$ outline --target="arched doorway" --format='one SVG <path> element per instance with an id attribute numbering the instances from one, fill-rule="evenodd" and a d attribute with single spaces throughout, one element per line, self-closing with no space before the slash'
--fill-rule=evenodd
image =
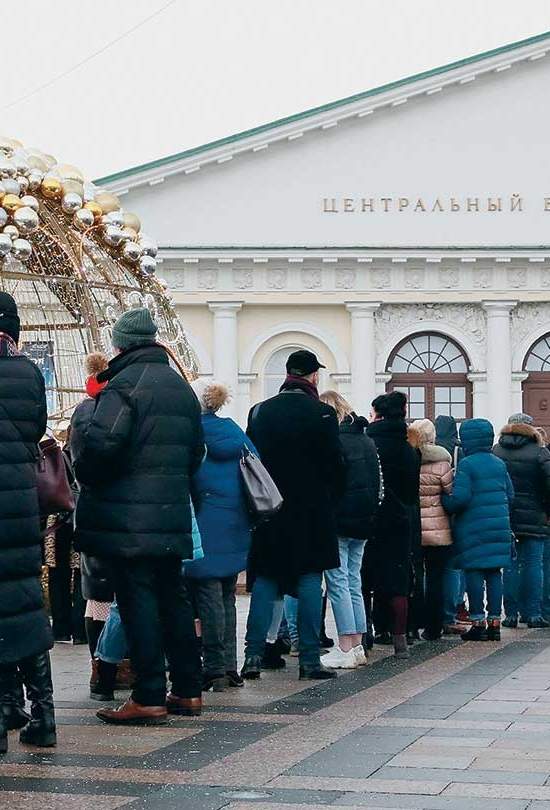
<path id="1" fill-rule="evenodd" d="M 393 375 L 387 386 L 387 391 L 400 390 L 407 394 L 409 402 L 408 411 L 409 420 L 424 418 L 434 419 L 440 415 L 452 416 L 459 422 L 472 416 L 472 386 L 467 378 L 468 360 L 464 352 L 453 340 L 442 334 L 430 332 L 415 335 L 404 340 L 394 349 L 388 361 L 387 370 Z"/>
<path id="2" fill-rule="evenodd" d="M 531 348 L 524 359 L 523 370 L 528 372 L 528 377 L 523 384 L 523 410 L 534 418 L 536 425 L 544 428 L 550 434 L 550 333 L 540 338 Z"/>

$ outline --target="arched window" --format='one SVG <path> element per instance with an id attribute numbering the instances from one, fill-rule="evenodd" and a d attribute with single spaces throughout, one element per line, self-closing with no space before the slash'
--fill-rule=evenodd
<path id="1" fill-rule="evenodd" d="M 534 345 L 528 353 L 524 365 L 524 370 L 532 372 L 550 372 L 550 335 L 545 335 Z"/>
<path id="2" fill-rule="evenodd" d="M 289 346 L 277 350 L 270 356 L 265 366 L 264 379 L 264 397 L 269 398 L 277 394 L 286 377 L 286 362 L 290 354 L 305 347 L 295 346 Z"/>
<path id="3" fill-rule="evenodd" d="M 401 342 L 393 351 L 388 363 L 387 369 L 393 376 L 387 386 L 388 390 L 400 390 L 407 394 L 409 401 L 408 419 L 412 420 L 422 418 L 434 419 L 440 415 L 452 416 L 458 421 L 471 417 L 471 404 L 472 392 L 471 385 L 467 378 L 468 361 L 462 349 L 451 339 L 444 335 L 436 333 L 425 333 L 410 337 Z"/>
<path id="4" fill-rule="evenodd" d="M 524 359 L 523 370 L 529 372 L 527 379 L 523 383 L 523 411 L 532 416 L 537 426 L 542 427 L 550 434 L 550 333 L 540 338 L 531 348 Z"/>

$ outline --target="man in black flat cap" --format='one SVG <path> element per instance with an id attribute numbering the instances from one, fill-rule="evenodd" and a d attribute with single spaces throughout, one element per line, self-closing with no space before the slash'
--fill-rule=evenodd
<path id="1" fill-rule="evenodd" d="M 340 447 L 337 418 L 333 409 L 320 401 L 318 392 L 319 370 L 324 367 L 312 352 L 302 350 L 291 353 L 286 364 L 287 376 L 278 395 L 254 407 L 249 415 L 248 432 L 259 452 L 262 460 L 280 490 L 284 500 L 282 509 L 273 519 L 258 527 L 254 535 L 249 561 L 249 572 L 255 578 L 248 621 L 243 678 L 259 678 L 266 636 L 271 622 L 273 602 L 284 594 L 298 596 L 298 628 L 300 647 L 300 678 L 319 679 L 335 677 L 335 673 L 320 665 L 319 638 L 321 619 L 321 582 L 323 570 L 339 567 L 339 559 L 334 504 L 344 484 L 344 464 Z"/>

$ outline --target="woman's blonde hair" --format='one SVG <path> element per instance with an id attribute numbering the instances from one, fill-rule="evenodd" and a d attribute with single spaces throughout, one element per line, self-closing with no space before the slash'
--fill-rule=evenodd
<path id="1" fill-rule="evenodd" d="M 334 390 L 329 390 L 324 392 L 320 396 L 320 400 L 332 407 L 336 412 L 339 423 L 343 422 L 345 418 L 353 413 L 353 409 L 349 402 L 344 397 Z"/>
<path id="2" fill-rule="evenodd" d="M 200 378 L 190 384 L 200 402 L 203 413 L 215 413 L 228 403 L 231 398 L 230 392 L 227 386 L 217 381 Z"/>
<path id="3" fill-rule="evenodd" d="M 430 444 L 435 444 L 436 436 L 436 431 L 434 423 L 428 419 L 421 419 L 419 420 L 415 420 L 410 426 L 411 432 L 417 436 L 417 446 L 420 447 Z"/>

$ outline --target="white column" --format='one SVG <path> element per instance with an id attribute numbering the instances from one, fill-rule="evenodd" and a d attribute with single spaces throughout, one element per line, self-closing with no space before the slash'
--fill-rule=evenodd
<path id="1" fill-rule="evenodd" d="M 213 370 L 215 379 L 228 385 L 232 394 L 232 401 L 224 410 L 225 414 L 238 418 L 238 330 L 237 315 L 242 306 L 241 302 L 217 302 L 208 304 L 210 310 L 213 314 Z"/>
<path id="2" fill-rule="evenodd" d="M 487 411 L 486 416 L 493 424 L 496 433 L 506 422 L 513 409 L 512 404 L 512 370 L 511 347 L 511 312 L 518 302 L 510 301 L 485 301 L 482 305 L 486 313 L 487 321 Z"/>
<path id="3" fill-rule="evenodd" d="M 375 325 L 374 313 L 380 308 L 380 302 L 353 302 L 345 305 L 351 316 L 351 403 L 356 411 L 362 415 L 368 416 L 372 401 L 376 394 L 376 384 L 375 380 L 376 364 Z"/>
<path id="4" fill-rule="evenodd" d="M 472 384 L 472 414 L 474 418 L 486 418 L 488 411 L 487 382 L 487 376 L 486 372 L 471 372 L 467 374 L 467 378 Z"/>

